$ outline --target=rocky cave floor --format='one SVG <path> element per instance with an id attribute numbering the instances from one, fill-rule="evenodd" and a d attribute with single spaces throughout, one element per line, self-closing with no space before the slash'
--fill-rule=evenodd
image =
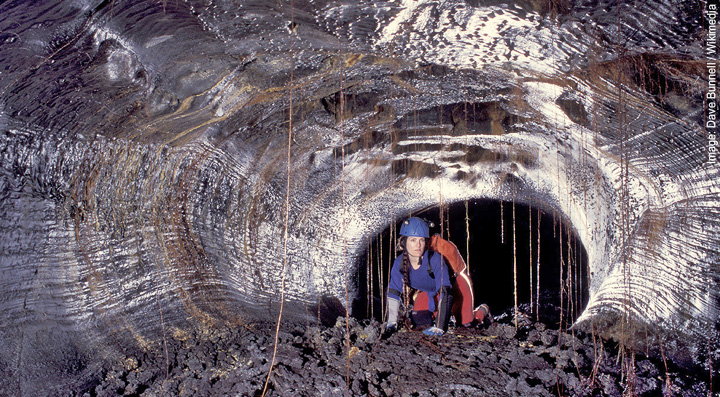
<path id="1" fill-rule="evenodd" d="M 348 326 L 344 317 L 339 317 L 334 327 L 323 327 L 306 324 L 286 324 L 280 332 L 275 366 L 266 395 L 271 396 L 297 395 L 302 396 L 382 395 L 405 396 L 564 396 L 668 395 L 683 396 L 706 396 L 711 395 L 709 373 L 682 369 L 671 362 L 637 353 L 634 360 L 634 377 L 623 371 L 616 344 L 577 331 L 559 332 L 524 317 L 517 329 L 508 312 L 498 316 L 493 324 L 477 328 L 453 328 L 441 337 L 426 337 L 421 332 L 407 331 L 381 335 L 381 324 L 373 320 L 358 321 L 351 317 Z M 128 354 L 122 359 L 109 362 L 86 377 L 82 385 L 76 383 L 73 390 L 57 390 L 61 395 L 95 396 L 135 395 L 150 396 L 261 396 L 273 352 L 274 323 L 248 325 L 232 329 L 207 331 L 193 335 L 179 331 L 169 332 L 165 340 L 139 354 Z M 346 331 L 350 330 L 350 353 L 347 354 Z"/>

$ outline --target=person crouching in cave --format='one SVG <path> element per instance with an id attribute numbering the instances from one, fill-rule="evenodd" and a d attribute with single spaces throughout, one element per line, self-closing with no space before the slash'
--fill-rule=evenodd
<path id="1" fill-rule="evenodd" d="M 445 261 L 439 253 L 427 250 L 429 235 L 429 228 L 426 222 L 416 217 L 412 217 L 403 222 L 400 231 L 399 248 L 403 251 L 395 260 L 391 269 L 388 290 L 388 308 L 387 331 L 397 330 L 398 312 L 402 301 L 409 314 L 409 318 L 414 328 L 425 329 L 423 333 L 427 335 L 441 335 L 447 331 L 452 303 L 451 286 L 451 280 Z"/>
<path id="2" fill-rule="evenodd" d="M 467 267 L 455 245 L 437 235 L 430 238 L 428 224 L 420 218 L 412 217 L 402 223 L 398 247 L 402 252 L 395 260 L 391 269 L 388 290 L 388 314 L 386 330 L 392 332 L 397 329 L 398 313 L 402 303 L 407 312 L 408 326 L 415 329 L 426 329 L 422 332 L 427 335 L 439 336 L 446 332 L 451 314 L 461 321 L 464 328 L 476 323 L 482 324 L 484 320 L 492 323 L 492 317 L 486 304 L 481 305 L 473 310 L 473 298 L 472 285 L 467 272 Z M 452 273 L 448 269 L 445 258 L 450 262 Z"/>

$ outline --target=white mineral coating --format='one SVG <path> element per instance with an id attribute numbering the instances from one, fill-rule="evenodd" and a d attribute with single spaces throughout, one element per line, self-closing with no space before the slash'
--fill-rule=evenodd
<path id="1" fill-rule="evenodd" d="M 703 76 L 700 5 L 660 2 L 575 4 L 566 9 L 545 9 L 536 3 L 404 1 L 361 2 L 321 1 L 302 3 L 292 13 L 287 2 L 53 2 L 45 4 L 2 4 L 0 11 L 0 307 L 1 333 L 0 367 L 14 373 L 42 361 L 49 368 L 60 364 L 60 358 L 109 356 L 128 340 L 143 346 L 165 333 L 222 322 L 241 323 L 252 317 L 275 320 L 283 297 L 287 319 L 311 315 L 319 295 L 354 300 L 358 264 L 368 241 L 390 224 L 424 207 L 473 198 L 511 199 L 562 214 L 588 251 L 591 301 L 578 322 L 586 322 L 608 313 L 620 313 L 637 325 L 652 325 L 687 343 L 717 341 L 720 215 L 719 166 L 707 162 L 708 141 L 703 121 Z"/>

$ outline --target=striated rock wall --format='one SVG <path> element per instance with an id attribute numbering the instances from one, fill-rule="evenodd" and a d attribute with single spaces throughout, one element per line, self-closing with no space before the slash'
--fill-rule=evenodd
<path id="1" fill-rule="evenodd" d="M 271 3 L 261 2 L 88 2 L 0 5 L 0 260 L 1 372 L 30 394 L 37 365 L 53 368 L 113 355 L 121 344 L 151 345 L 166 330 L 276 318 L 283 290 L 288 318 L 303 318 L 315 310 L 319 296 L 336 297 L 344 305 L 357 289 L 354 273 L 368 239 L 395 221 L 420 208 L 472 198 L 515 200 L 562 214 L 588 251 L 591 299 L 580 324 L 619 315 L 617 326 L 606 325 L 609 336 L 644 334 L 648 326 L 681 345 L 717 346 L 720 205 L 718 167 L 706 162 L 707 141 L 703 125 L 703 81 L 701 4 L 671 2 L 626 4 L 531 2 L 514 4 L 452 1 L 320 2 Z"/>

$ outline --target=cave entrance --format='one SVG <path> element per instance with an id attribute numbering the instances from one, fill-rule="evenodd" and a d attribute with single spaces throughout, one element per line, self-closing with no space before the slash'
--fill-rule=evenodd
<path id="1" fill-rule="evenodd" d="M 563 220 L 559 214 L 540 210 L 527 205 L 515 203 L 513 220 L 513 203 L 486 199 L 474 199 L 426 209 L 411 215 L 427 219 L 436 225 L 430 229 L 431 234 L 441 233 L 440 225 L 442 221 L 442 235 L 455 244 L 467 262 L 474 289 L 475 306 L 486 302 L 496 316 L 514 307 L 516 293 L 519 311 L 552 327 L 567 327 L 583 312 L 588 300 L 588 275 L 586 250 L 567 220 Z M 381 319 L 382 305 L 388 282 L 389 267 L 398 253 L 395 251 L 396 239 L 403 217 L 380 233 L 369 243 L 358 267 L 358 296 L 353 312 L 356 317 Z"/>

